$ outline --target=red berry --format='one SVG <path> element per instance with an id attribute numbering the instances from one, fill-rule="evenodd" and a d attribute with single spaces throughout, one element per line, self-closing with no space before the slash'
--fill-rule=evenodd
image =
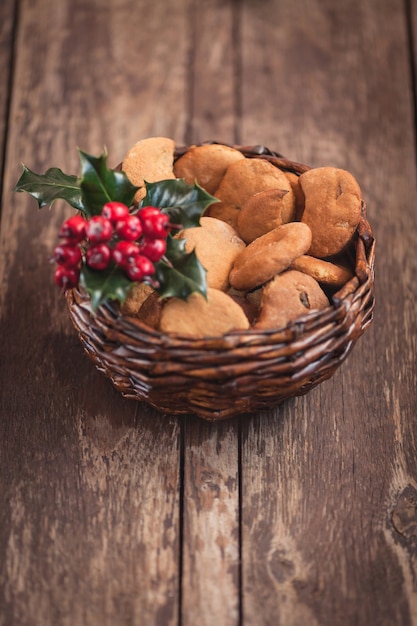
<path id="1" fill-rule="evenodd" d="M 58 264 L 67 267 L 74 267 L 78 265 L 82 257 L 80 248 L 76 245 L 71 244 L 67 243 L 63 243 L 55 247 L 53 257 L 54 261 Z"/>
<path id="2" fill-rule="evenodd" d="M 111 251 L 109 247 L 104 243 L 99 243 L 89 247 L 86 252 L 86 262 L 88 266 L 92 269 L 103 270 L 107 268 L 110 262 L 111 258 Z"/>
<path id="3" fill-rule="evenodd" d="M 113 225 L 116 225 L 117 221 L 125 217 L 129 214 L 129 208 L 124 204 L 120 202 L 114 201 L 106 203 L 103 207 L 102 212 L 102 216 L 110 220 Z"/>
<path id="4" fill-rule="evenodd" d="M 147 206 L 142 208 L 141 208 L 137 214 L 141 219 L 146 219 L 150 217 L 157 216 L 162 212 L 159 208 L 151 206 Z"/>
<path id="5" fill-rule="evenodd" d="M 123 268 L 126 268 L 133 263 L 136 258 L 139 254 L 139 249 L 138 245 L 132 242 L 128 241 L 119 241 L 113 249 L 112 254 L 113 259 L 116 264 Z"/>
<path id="6" fill-rule="evenodd" d="M 85 238 L 86 220 L 80 215 L 75 215 L 65 221 L 62 225 L 59 233 L 59 237 L 67 239 L 70 243 L 76 243 L 80 242 Z"/>
<path id="7" fill-rule="evenodd" d="M 112 224 L 109 219 L 102 216 L 94 216 L 86 223 L 86 235 L 90 242 L 95 243 L 100 243 L 109 241 L 111 238 L 113 233 L 113 229 Z"/>
<path id="8" fill-rule="evenodd" d="M 146 239 L 140 247 L 141 254 L 145 256 L 154 262 L 159 261 L 166 251 L 166 239 Z"/>
<path id="9" fill-rule="evenodd" d="M 155 273 L 155 268 L 152 262 L 146 257 L 139 255 L 125 270 L 128 277 L 133 281 L 140 282 L 146 277 L 151 275 Z"/>
<path id="10" fill-rule="evenodd" d="M 55 271 L 54 278 L 55 282 L 60 288 L 64 290 L 69 289 L 74 287 L 78 284 L 79 278 L 80 273 L 78 269 L 69 267 L 65 267 L 64 265 L 59 265 Z"/>
<path id="11" fill-rule="evenodd" d="M 137 216 L 129 214 L 123 218 L 119 219 L 116 224 L 115 229 L 118 236 L 122 239 L 130 241 L 133 241 L 139 238 L 142 234 L 142 225 L 140 220 Z"/>
<path id="12" fill-rule="evenodd" d="M 166 238 L 168 234 L 170 226 L 169 221 L 169 216 L 158 209 L 154 207 L 144 207 L 137 214 L 142 223 L 143 233 L 145 236 L 151 239 L 155 239 Z"/>

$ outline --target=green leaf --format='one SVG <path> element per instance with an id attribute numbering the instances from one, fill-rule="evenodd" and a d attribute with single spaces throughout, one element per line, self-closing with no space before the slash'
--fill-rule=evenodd
<path id="1" fill-rule="evenodd" d="M 25 191 L 37 200 L 39 208 L 49 205 L 51 206 L 58 199 L 63 199 L 73 207 L 81 211 L 85 211 L 82 199 L 79 179 L 76 176 L 64 174 L 59 168 L 51 168 L 47 170 L 45 174 L 36 174 L 23 164 L 23 171 L 13 191 L 20 192 Z"/>
<path id="2" fill-rule="evenodd" d="M 147 192 L 140 205 L 141 208 L 145 206 L 154 206 L 164 210 L 170 217 L 170 221 L 174 224 L 181 224 L 182 228 L 187 228 L 199 225 L 199 219 L 207 207 L 218 200 L 208 193 L 196 183 L 192 185 L 187 184 L 183 179 L 175 179 L 161 181 L 154 183 L 145 183 Z"/>
<path id="3" fill-rule="evenodd" d="M 92 307 L 94 311 L 102 304 L 109 300 L 117 300 L 122 303 L 126 298 L 129 291 L 133 284 L 121 270 L 113 266 L 105 270 L 92 270 L 83 264 L 80 277 L 80 284 L 91 296 Z"/>
<path id="4" fill-rule="evenodd" d="M 80 150 L 81 177 L 64 174 L 59 168 L 51 168 L 43 175 L 33 173 L 26 166 L 15 188 L 17 192 L 26 191 L 36 199 L 39 206 L 52 205 L 55 200 L 62 199 L 75 208 L 90 217 L 101 213 L 103 205 L 109 201 L 119 201 L 131 207 L 138 187 L 134 186 L 124 172 L 117 172 L 108 168 L 106 152 L 96 158 Z M 146 281 L 153 286 L 159 284 L 157 290 L 161 297 L 177 297 L 185 299 L 195 291 L 207 296 L 206 272 L 194 252 L 186 253 L 185 240 L 178 240 L 169 235 L 167 239 L 167 250 L 164 258 L 155 264 L 156 273 Z M 180 224 L 183 229 L 199 225 L 200 217 L 208 206 L 217 200 L 198 185 L 188 185 L 183 179 L 175 179 L 146 184 L 147 194 L 140 206 L 156 206 L 169 215 L 171 223 Z M 92 270 L 83 264 L 80 277 L 80 285 L 90 294 L 93 311 L 109 300 L 124 302 L 133 283 L 122 271 L 114 265 L 103 271 Z"/>
<path id="5" fill-rule="evenodd" d="M 171 297 L 177 297 L 182 299 L 186 299 L 194 292 L 198 292 L 205 296 L 207 292 L 206 271 L 203 267 L 195 254 L 194 250 L 190 253 L 185 252 L 185 240 L 177 240 L 170 236 L 167 238 L 167 248 L 166 257 L 170 260 L 170 264 L 163 260 L 156 263 L 156 273 L 152 278 L 156 278 L 160 285 L 156 290 L 162 298 Z"/>
<path id="6" fill-rule="evenodd" d="M 107 154 L 105 151 L 100 157 L 95 157 L 79 150 L 82 174 L 80 183 L 82 195 L 83 203 L 89 216 L 97 215 L 101 213 L 102 208 L 105 203 L 111 201 L 118 201 L 130 206 L 138 187 L 134 186 L 124 172 L 117 172 L 107 167 Z"/>

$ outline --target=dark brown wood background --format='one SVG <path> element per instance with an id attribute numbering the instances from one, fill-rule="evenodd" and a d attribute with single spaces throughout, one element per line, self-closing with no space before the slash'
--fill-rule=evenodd
<path id="1" fill-rule="evenodd" d="M 2 175 L 0 266 L 0 626 L 272 625 L 283 626 L 407 626 L 417 624 L 417 311 L 417 212 L 415 110 L 417 7 L 416 0 L 77 0 L 5 0 L 0 3 L 0 164 Z M 64 302 L 52 282 L 48 257 L 67 209 L 60 205 L 40 213 L 29 197 L 11 193 L 23 163 L 39 173 L 54 165 L 68 172 L 78 173 L 77 146 L 96 155 L 106 146 L 115 165 L 139 138 L 156 135 L 170 136 L 180 144 L 209 140 L 266 145 L 295 160 L 315 166 L 334 165 L 348 169 L 359 179 L 377 240 L 375 322 L 334 377 L 307 395 L 287 402 L 277 409 L 212 425 L 192 416 L 178 418 L 123 399 L 87 360 L 69 321 Z"/>

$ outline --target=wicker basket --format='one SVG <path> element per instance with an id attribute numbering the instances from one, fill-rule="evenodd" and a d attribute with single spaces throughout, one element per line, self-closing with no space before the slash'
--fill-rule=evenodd
<path id="1" fill-rule="evenodd" d="M 207 420 L 219 420 L 236 415 L 273 407 L 290 397 L 302 395 L 332 375 L 348 355 L 359 337 L 372 322 L 374 303 L 374 258 L 375 244 L 372 230 L 366 219 L 366 211 L 364 202 L 362 216 L 352 247 L 356 275 L 332 297 L 330 306 L 323 310 L 312 312 L 292 323 L 284 329 L 235 331 L 217 338 L 193 339 L 163 334 L 147 326 L 137 319 L 120 315 L 116 303 L 104 304 L 93 316 L 89 297 L 77 289 L 66 292 L 70 316 L 86 352 L 99 370 L 105 374 L 125 397 L 146 401 L 160 411 L 173 414 L 193 413 Z M 262 146 L 248 147 L 236 146 L 248 157 L 264 158 L 282 169 L 300 174 L 310 168 L 306 166 L 292 162 Z M 183 148 L 177 151 L 177 158 L 188 149 Z"/>

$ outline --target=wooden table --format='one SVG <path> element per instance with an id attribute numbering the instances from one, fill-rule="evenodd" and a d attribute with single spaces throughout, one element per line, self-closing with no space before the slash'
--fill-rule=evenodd
<path id="1" fill-rule="evenodd" d="M 0 269 L 0 626 L 254 625 L 403 626 L 417 623 L 417 367 L 417 203 L 415 121 L 417 4 L 415 0 L 257 0 L 5 0 L 0 3 L 0 127 L 2 182 Z M 65 302 L 53 284 L 48 257 L 67 209 L 60 205 L 40 213 L 30 197 L 11 192 L 24 164 L 39 173 L 54 165 L 67 172 L 78 173 L 77 146 L 96 155 L 106 146 L 115 165 L 139 138 L 157 135 L 172 137 L 181 145 L 205 140 L 266 145 L 311 166 L 333 165 L 350 170 L 359 179 L 377 241 L 375 321 L 334 376 L 304 397 L 285 402 L 278 409 L 212 424 L 192 416 L 160 415 L 146 405 L 123 399 L 87 359 L 68 319 Z"/>

